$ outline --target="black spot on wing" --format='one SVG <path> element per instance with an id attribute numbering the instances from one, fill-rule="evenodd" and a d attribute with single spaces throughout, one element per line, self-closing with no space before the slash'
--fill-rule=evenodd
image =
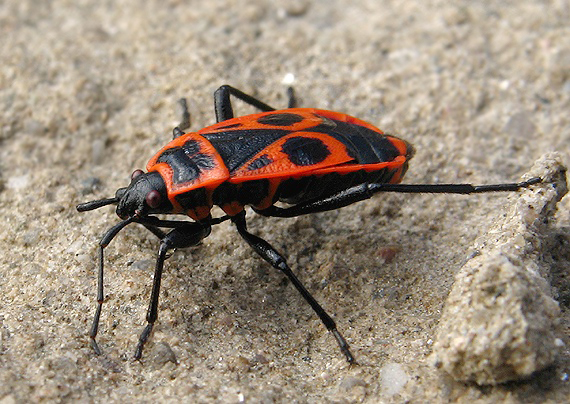
<path id="1" fill-rule="evenodd" d="M 281 150 L 288 155 L 289 160 L 294 164 L 300 166 L 305 166 L 317 164 L 325 160 L 331 153 L 327 146 L 319 139 L 299 136 L 289 138 L 283 145 Z"/>
<path id="2" fill-rule="evenodd" d="M 273 162 L 273 160 L 266 154 L 264 154 L 253 161 L 247 166 L 247 170 L 251 171 L 263 168 Z"/>
<path id="3" fill-rule="evenodd" d="M 165 151 L 157 158 L 157 163 L 165 162 L 173 169 L 173 183 L 180 184 L 193 181 L 200 177 L 201 173 L 215 168 L 215 160 L 211 155 L 200 153 L 200 146 L 198 142 L 194 140 L 189 140 L 181 146 L 172 148 Z"/>
<path id="4" fill-rule="evenodd" d="M 287 113 L 274 113 L 272 114 L 265 115 L 257 119 L 257 123 L 265 125 L 282 126 L 290 126 L 296 123 L 300 122 L 305 118 L 302 116 L 297 114 Z"/>
<path id="5" fill-rule="evenodd" d="M 200 134 L 209 141 L 210 141 L 221 157 L 231 174 L 238 170 L 258 153 L 268 146 L 284 136 L 292 132 L 288 130 L 283 130 L 269 129 L 265 130 L 259 129 L 251 129 L 249 130 L 231 130 L 226 132 L 210 133 Z"/>
<path id="6" fill-rule="evenodd" d="M 323 133 L 333 137 L 344 144 L 347 149 L 347 154 L 355 159 L 355 164 L 370 164 L 391 161 L 401 154 L 399 150 L 387 139 L 385 135 L 360 125 L 335 120 L 327 118 L 330 121 L 335 122 L 334 126 L 330 124 L 321 124 L 312 128 L 311 131 Z"/>

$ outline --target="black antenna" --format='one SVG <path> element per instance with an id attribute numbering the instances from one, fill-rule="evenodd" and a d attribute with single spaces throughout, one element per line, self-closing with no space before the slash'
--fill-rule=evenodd
<path id="1" fill-rule="evenodd" d="M 115 197 L 113 198 L 112 198 L 97 200 L 79 204 L 76 207 L 77 211 L 82 212 L 96 209 L 105 206 L 116 203 L 118 203 L 119 199 L 120 198 Z"/>

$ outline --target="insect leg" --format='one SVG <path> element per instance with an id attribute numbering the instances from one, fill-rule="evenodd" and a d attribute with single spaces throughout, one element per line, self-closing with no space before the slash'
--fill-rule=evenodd
<path id="1" fill-rule="evenodd" d="M 461 194 L 482 193 L 504 191 L 515 191 L 541 182 L 541 178 L 533 178 L 526 181 L 515 183 L 480 185 L 475 186 L 470 184 L 398 184 L 376 183 L 366 183 L 357 185 L 337 193 L 331 196 L 306 202 L 287 208 L 281 208 L 273 206 L 263 210 L 256 210 L 256 212 L 264 216 L 283 217 L 293 217 L 306 214 L 322 212 L 336 209 L 344 207 L 356 202 L 368 199 L 378 192 L 424 193 L 438 193 Z"/>
<path id="2" fill-rule="evenodd" d="M 185 226 L 194 222 L 183 221 L 179 220 L 162 220 L 156 217 L 152 216 L 148 216 L 141 218 L 135 218 L 135 222 L 141 224 L 161 240 L 166 236 L 166 233 L 160 229 L 160 227 L 171 228 L 177 228 Z M 205 222 L 206 226 L 219 224 L 225 221 L 230 219 L 230 216 L 226 215 L 218 218 L 211 218 Z"/>
<path id="3" fill-rule="evenodd" d="M 292 87 L 288 87 L 287 90 L 288 103 L 288 107 L 286 108 L 295 108 L 297 105 L 297 100 L 295 94 L 294 88 Z"/>
<path id="4" fill-rule="evenodd" d="M 107 232 L 102 238 L 99 243 L 99 263 L 97 287 L 97 306 L 90 332 L 91 344 L 96 354 L 100 356 L 101 352 L 96 341 L 104 297 L 104 250 L 118 233 L 129 224 L 133 222 L 133 218 L 129 218 L 117 224 L 107 231 Z"/>
<path id="5" fill-rule="evenodd" d="M 189 128 L 191 124 L 190 121 L 190 115 L 187 104 L 187 100 L 185 98 L 181 98 L 178 102 L 181 108 L 181 112 L 182 117 L 181 121 L 179 125 L 173 129 L 173 139 L 174 139 L 184 134 L 184 130 Z"/>
<path id="6" fill-rule="evenodd" d="M 221 122 L 233 118 L 234 114 L 230 98 L 231 95 L 252 106 L 264 112 L 273 111 L 276 109 L 251 96 L 229 85 L 223 85 L 216 90 L 214 94 L 214 102 L 216 118 L 217 122 Z"/>
<path id="7" fill-rule="evenodd" d="M 183 248 L 197 245 L 203 239 L 209 235 L 211 231 L 211 226 L 192 222 L 187 222 L 183 225 L 172 230 L 162 238 L 157 257 L 155 268 L 151 297 L 146 317 L 147 325 L 142 332 L 139 338 L 134 357 L 136 359 L 141 359 L 143 348 L 149 337 L 155 323 L 158 317 L 158 308 L 161 280 L 164 264 L 168 250 L 176 248 Z"/>
<path id="8" fill-rule="evenodd" d="M 242 238 L 265 260 L 275 268 L 283 272 L 289 279 L 319 317 L 325 326 L 333 335 L 337 341 L 341 350 L 349 363 L 354 363 L 355 359 L 350 351 L 348 344 L 338 330 L 334 321 L 314 298 L 292 271 L 281 254 L 274 249 L 269 243 L 259 237 L 252 234 L 247 231 L 245 217 L 245 212 L 232 218 L 232 220 L 236 225 L 238 231 Z"/>
<path id="9" fill-rule="evenodd" d="M 483 185 L 461 184 L 378 184 L 376 183 L 370 184 L 369 188 L 372 193 L 381 192 L 423 193 L 438 193 L 461 194 L 483 193 L 492 192 L 505 192 L 516 191 L 522 188 L 527 188 L 535 184 L 542 182 L 542 179 L 536 177 L 528 180 L 516 183 L 490 184 Z"/>

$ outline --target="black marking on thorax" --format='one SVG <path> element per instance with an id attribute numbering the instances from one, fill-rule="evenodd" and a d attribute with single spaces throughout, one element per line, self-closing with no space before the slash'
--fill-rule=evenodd
<path id="1" fill-rule="evenodd" d="M 215 161 L 212 155 L 201 153 L 200 148 L 200 143 L 193 139 L 190 139 L 181 146 L 174 147 L 166 150 L 157 158 L 157 163 L 166 163 L 173 169 L 173 182 L 177 184 L 181 184 L 193 181 L 199 178 L 202 172 L 215 168 Z"/>

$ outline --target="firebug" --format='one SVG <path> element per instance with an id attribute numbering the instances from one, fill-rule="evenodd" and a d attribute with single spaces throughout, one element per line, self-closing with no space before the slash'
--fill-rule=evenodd
<path id="1" fill-rule="evenodd" d="M 406 141 L 383 132 L 369 123 L 342 113 L 310 108 L 296 108 L 293 90 L 289 89 L 289 104 L 287 109 L 277 110 L 249 95 L 225 84 L 214 93 L 214 104 L 217 123 L 195 132 L 184 133 L 189 124 L 186 106 L 182 125 L 173 129 L 173 140 L 163 147 L 147 164 L 147 172 L 134 170 L 129 186 L 117 190 L 114 197 L 78 204 L 77 211 L 86 211 L 116 203 L 116 213 L 123 220 L 106 232 L 99 243 L 97 305 L 90 333 L 92 346 L 97 354 L 102 353 L 96 341 L 104 296 L 103 283 L 104 249 L 123 228 L 132 223 L 141 224 L 160 239 L 150 302 L 146 318 L 147 324 L 139 338 L 134 358 L 139 359 L 157 318 L 161 277 L 168 250 L 194 246 L 210 234 L 212 227 L 227 220 L 233 222 L 239 234 L 265 261 L 284 273 L 332 334 L 349 363 L 355 361 L 348 344 L 333 320 L 294 274 L 283 256 L 265 240 L 247 230 L 245 207 L 250 205 L 260 216 L 291 217 L 336 209 L 367 199 L 380 192 L 431 193 L 465 194 L 502 191 L 514 191 L 539 183 L 541 178 L 533 178 L 523 182 L 475 186 L 468 184 L 400 184 L 414 153 L 413 147 Z M 263 112 L 235 118 L 230 95 Z M 193 221 L 160 219 L 157 214 L 188 215 Z M 211 208 L 218 205 L 226 215 L 212 218 Z M 278 201 L 289 205 L 280 208 L 274 204 Z"/>

